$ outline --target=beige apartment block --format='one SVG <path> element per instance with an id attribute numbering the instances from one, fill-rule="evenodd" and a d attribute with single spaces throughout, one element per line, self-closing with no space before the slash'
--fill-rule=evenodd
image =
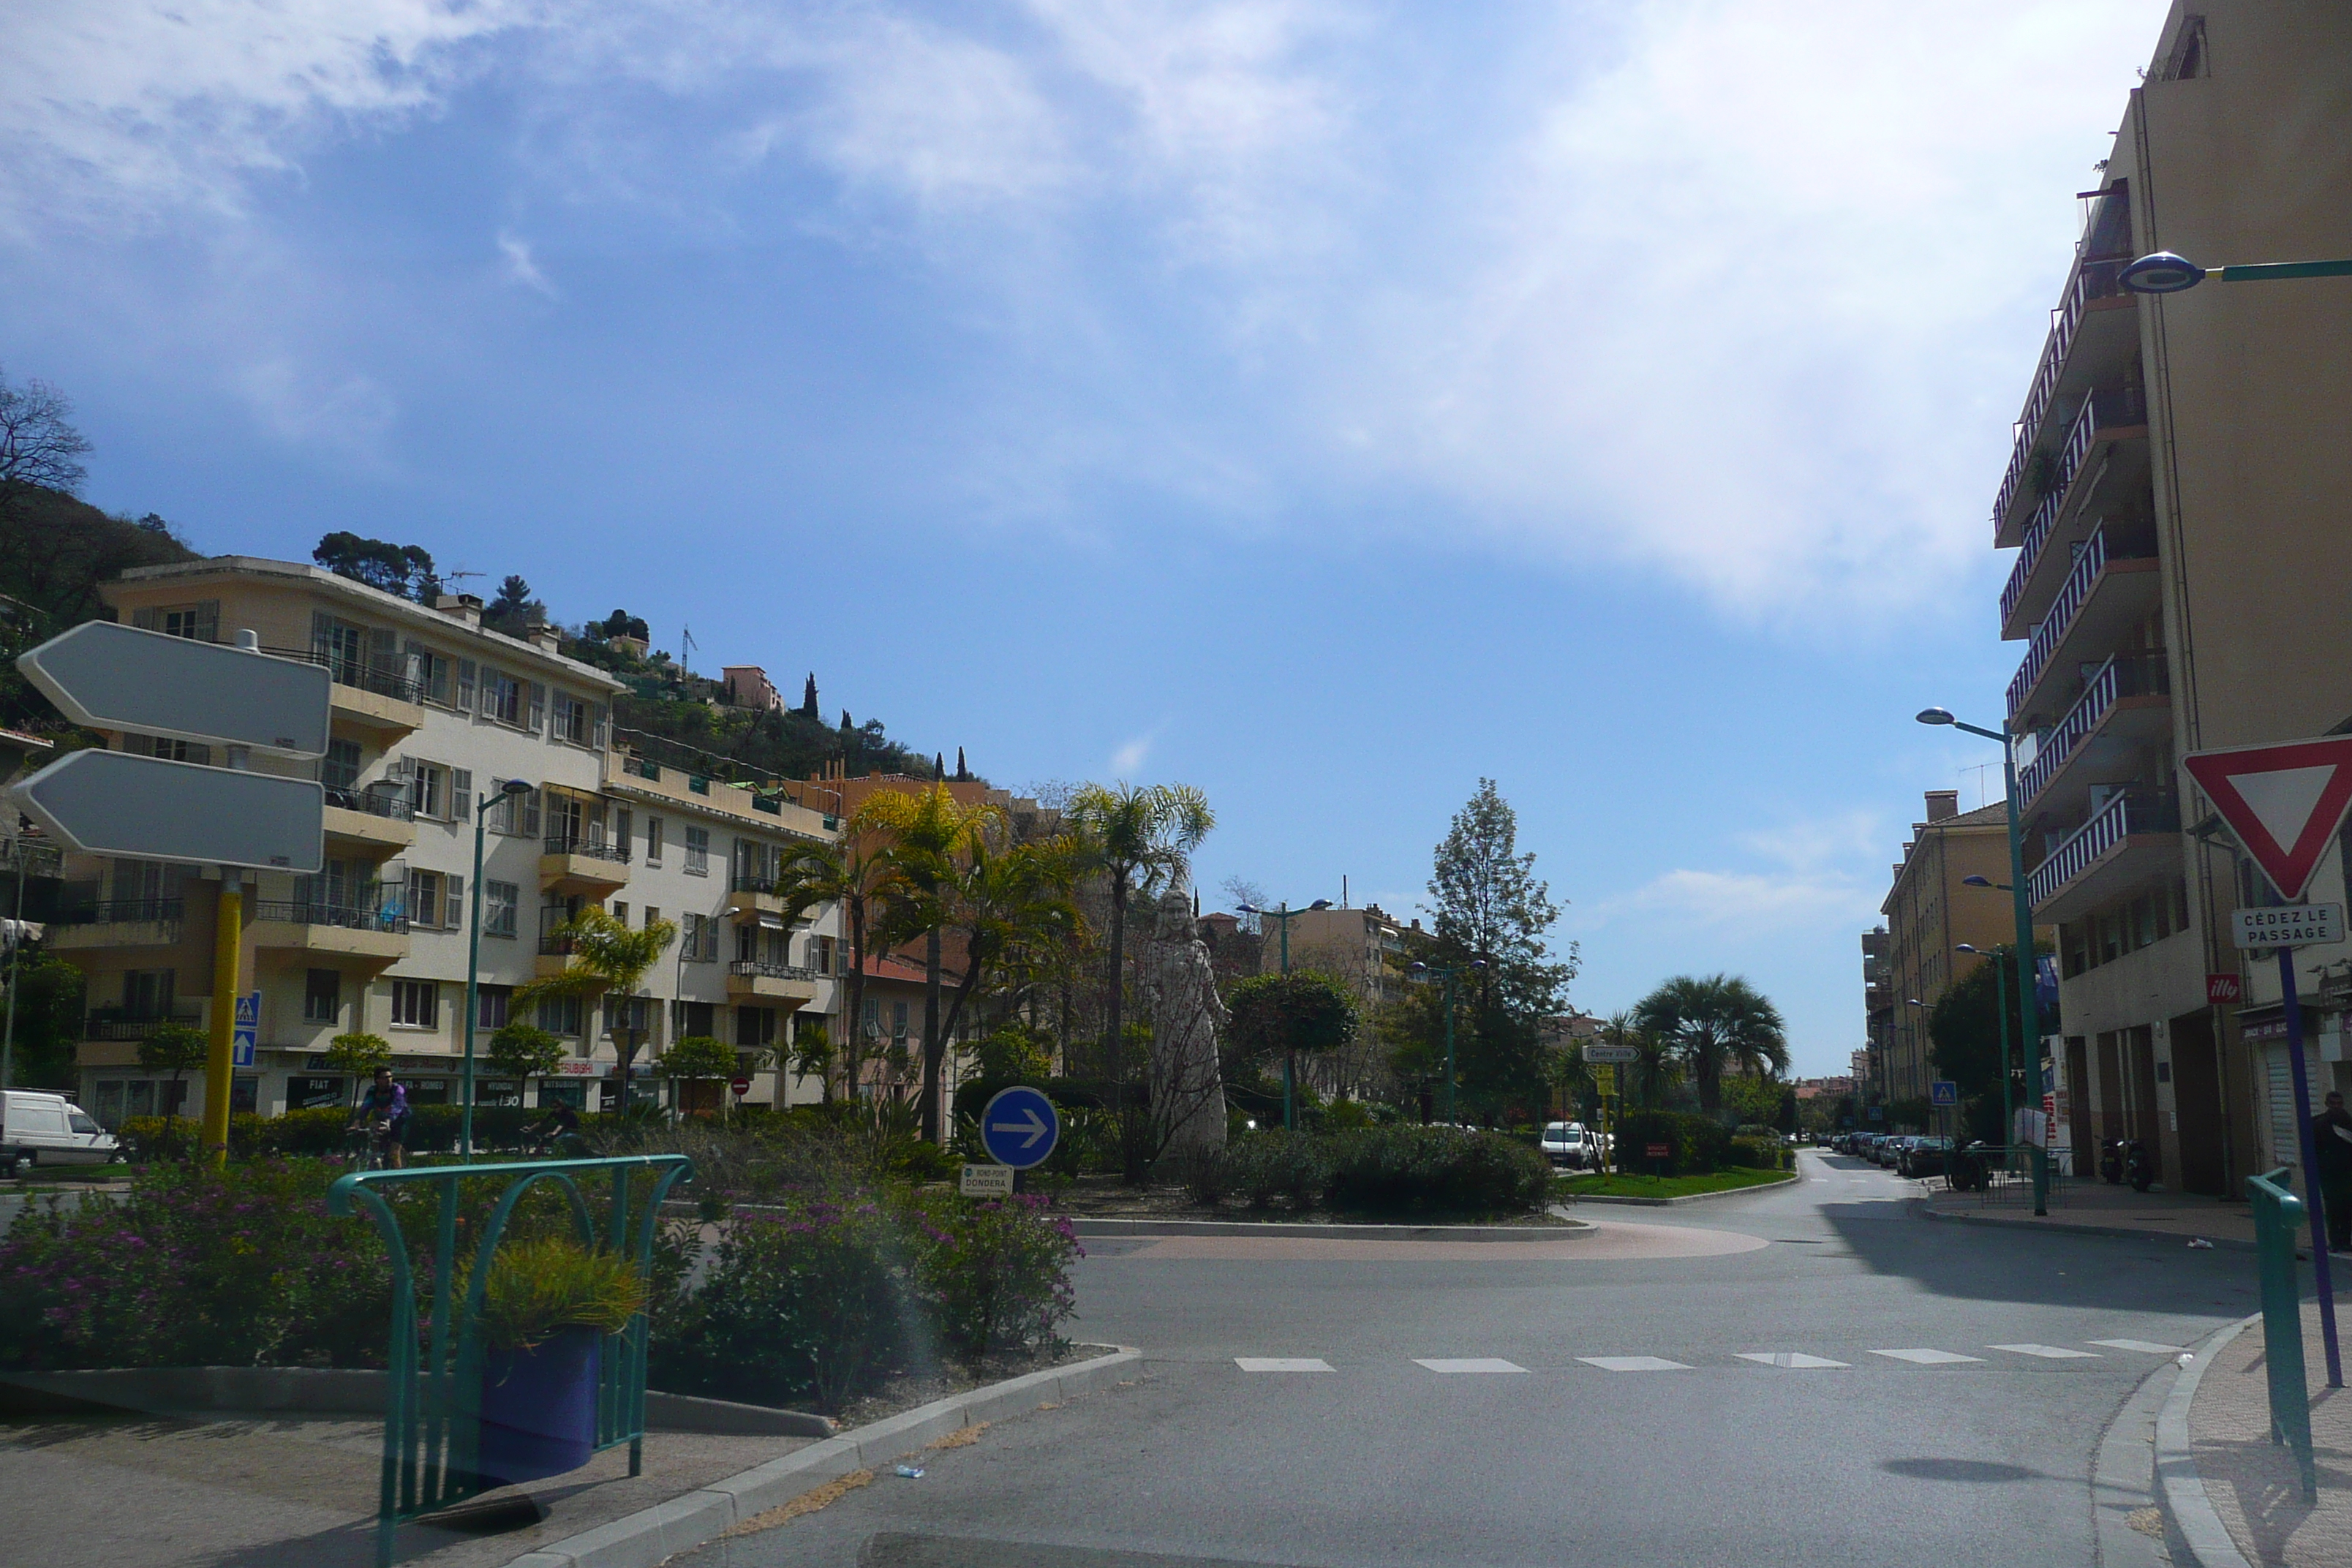
<path id="1" fill-rule="evenodd" d="M 320 874 L 247 873 L 239 985 L 261 996 L 254 1059 L 235 1073 L 233 1109 L 265 1111 L 348 1102 L 355 1086 L 328 1068 L 323 1054 L 336 1034 L 367 1030 L 392 1042 L 396 1071 L 421 1104 L 458 1099 L 471 914 L 479 891 L 481 924 L 477 1043 L 517 1014 L 514 988 L 566 963 L 556 923 L 593 904 L 635 924 L 667 917 L 688 932 L 627 1012 L 549 1004 L 531 1017 L 564 1037 L 572 1057 L 559 1072 L 528 1084 L 481 1078 L 480 1103 L 618 1103 L 610 1025 L 629 1016 L 652 1036 L 640 1062 L 684 1033 L 709 1033 L 757 1049 L 789 1038 L 784 1015 L 831 1006 L 830 910 L 792 931 L 758 884 L 787 842 L 831 835 L 819 814 L 724 783 L 660 768 L 614 744 L 607 707 L 619 684 L 604 672 L 561 656 L 551 631 L 521 640 L 486 630 L 471 595 L 421 605 L 302 563 L 226 557 L 131 571 L 101 589 L 121 621 L 173 635 L 224 642 L 252 629 L 265 655 L 322 664 L 332 673 L 330 754 L 314 764 L 253 757 L 253 767 L 318 777 L 327 789 L 325 865 Z M 77 1055 L 82 1102 L 109 1123 L 157 1108 L 165 1086 L 136 1067 L 139 1042 L 166 1017 L 205 1026 L 223 999 L 211 995 L 217 868 L 72 855 L 50 946 L 88 975 L 88 1012 Z M 183 742 L 114 733 L 109 746 L 216 766 L 226 759 Z M 477 803 L 511 779 L 530 791 L 488 807 L 479 889 L 473 888 Z M 814 1090 L 766 1072 L 754 1099 L 814 1099 Z M 203 1084 L 190 1083 L 186 1109 L 201 1110 Z"/>
<path id="2" fill-rule="evenodd" d="M 1368 1014 L 1381 1004 L 1396 999 L 1408 981 L 1402 966 L 1409 961 L 1408 947 L 1420 932 L 1420 921 L 1400 922 L 1376 905 L 1293 910 L 1287 919 L 1289 966 L 1294 970 L 1314 969 L 1344 980 L 1355 989 Z M 1269 919 L 1263 921 L 1261 973 L 1276 973 L 1282 962 L 1284 921 Z"/>
<path id="3" fill-rule="evenodd" d="M 1876 1098 L 1885 1103 L 1927 1101 L 1935 1078 L 1927 1021 L 1935 1005 L 1949 987 L 1984 961 L 1979 955 L 1957 951 L 1964 943 L 1983 952 L 2011 942 L 2014 931 L 2013 902 L 2006 891 L 2010 868 L 2005 803 L 1961 814 L 1956 790 L 1925 793 L 1926 821 L 1914 823 L 1882 910 L 1887 923 L 1864 937 L 1866 1004 L 1878 1069 L 1874 1075 Z M 1925 1126 L 1916 1112 L 1899 1121 L 1903 1129 Z M 1968 886 L 1970 876 L 1983 878 L 1990 887 Z"/>
<path id="4" fill-rule="evenodd" d="M 2004 637 L 2025 645 L 2007 700 L 2010 725 L 2033 741 L 2019 784 L 2035 917 L 2058 928 L 2063 1033 L 2043 1043 L 2075 1150 L 2125 1136 L 2146 1141 L 2167 1187 L 2235 1195 L 2248 1174 L 2296 1158 L 2274 965 L 2242 966 L 2228 935 L 2230 910 L 2256 898 L 2256 883 L 2233 840 L 2179 765 L 2184 752 L 2319 734 L 2351 724 L 2352 446 L 2341 426 L 2352 379 L 2352 279 L 2207 283 L 2171 297 L 2135 295 L 2117 276 L 2133 257 L 2169 249 L 2207 266 L 2352 257 L 2352 8 L 2336 0 L 2203 0 L 2174 6 L 2092 189 L 1995 505 L 1995 546 L 2018 552 L 1998 610 Z M 2340 1040 L 2347 952 L 2309 949 L 2301 956 L 2318 1080 L 2347 1083 Z M 2242 1004 L 2209 1004 L 2208 975 L 2243 975 Z M 2340 846 L 2310 896 L 2344 895 Z"/>

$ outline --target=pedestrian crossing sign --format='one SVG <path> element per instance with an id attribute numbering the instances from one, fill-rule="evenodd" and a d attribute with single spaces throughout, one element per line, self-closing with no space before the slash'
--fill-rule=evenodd
<path id="1" fill-rule="evenodd" d="M 255 1065 L 261 993 L 257 990 L 236 996 L 232 1039 L 232 1064 L 236 1067 L 251 1067 Z"/>
<path id="2" fill-rule="evenodd" d="M 1957 1107 L 1958 1099 L 1956 1081 L 1948 1080 L 1933 1080 L 1930 1084 L 1930 1103 L 1933 1108 L 1945 1109 Z"/>

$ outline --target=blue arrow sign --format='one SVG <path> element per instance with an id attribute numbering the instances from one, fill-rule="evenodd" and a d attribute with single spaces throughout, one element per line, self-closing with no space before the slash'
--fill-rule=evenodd
<path id="1" fill-rule="evenodd" d="M 1001 1090 L 989 1100 L 980 1120 L 982 1140 L 989 1155 L 1000 1164 L 1015 1169 L 1026 1169 L 1040 1164 L 1050 1156 L 1059 1138 L 1059 1121 L 1052 1102 L 1043 1091 L 1025 1086 L 1015 1086 Z"/>

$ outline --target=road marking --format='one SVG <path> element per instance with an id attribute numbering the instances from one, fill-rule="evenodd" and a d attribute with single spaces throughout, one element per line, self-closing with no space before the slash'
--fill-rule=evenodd
<path id="1" fill-rule="evenodd" d="M 1329 1372 L 1333 1370 L 1328 1363 L 1318 1358 L 1251 1357 L 1234 1357 L 1237 1366 L 1244 1372 L 1264 1373 Z"/>
<path id="2" fill-rule="evenodd" d="M 1924 1365 L 1929 1365 L 1983 1362 L 1982 1358 L 1928 1348 L 1872 1350 L 1869 1353 Z"/>
<path id="3" fill-rule="evenodd" d="M 1798 1352 L 1738 1352 L 1738 1358 L 1773 1367 L 1803 1369 L 1848 1367 L 1849 1363 Z"/>
<path id="4" fill-rule="evenodd" d="M 2127 1338 L 2096 1340 L 2086 1342 L 2108 1348 L 2150 1353 L 2179 1354 L 2186 1348 L 2147 1341 Z"/>
<path id="5" fill-rule="evenodd" d="M 1416 1363 L 1439 1373 L 1524 1373 L 1528 1369 L 1498 1358 L 1415 1358 Z"/>
<path id="6" fill-rule="evenodd" d="M 1587 1356 L 1575 1358 L 1583 1363 L 1603 1370 L 1619 1373 L 1652 1372 L 1693 1369 L 1685 1364 L 1657 1357 L 1645 1356 Z"/>
<path id="7" fill-rule="evenodd" d="M 2099 1359 L 2095 1352 L 2034 1343 L 1993 1344 L 1988 1348 L 2046 1359 Z"/>

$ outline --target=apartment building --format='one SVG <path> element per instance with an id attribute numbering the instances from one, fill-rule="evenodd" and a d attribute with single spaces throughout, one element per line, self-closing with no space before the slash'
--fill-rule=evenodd
<path id="1" fill-rule="evenodd" d="M 2173 7 L 2093 189 L 1995 502 L 1994 545 L 2018 552 L 1998 607 L 2003 636 L 2024 645 L 2006 700 L 2009 725 L 2033 743 L 2019 785 L 2035 918 L 2057 928 L 2063 1035 L 2043 1042 L 2076 1148 L 2123 1136 L 2144 1140 L 2167 1186 L 2218 1195 L 2240 1192 L 2246 1173 L 2297 1159 L 2274 965 L 2242 965 L 2228 934 L 2230 910 L 2265 897 L 2237 847 L 2179 765 L 2184 752 L 2338 731 L 2352 722 L 2344 584 L 2352 575 L 2352 450 L 2339 426 L 2352 378 L 2352 285 L 2341 279 L 2205 284 L 2170 297 L 2131 293 L 2118 277 L 2133 257 L 2167 249 L 2211 266 L 2352 256 L 2352 10 L 2335 0 L 2206 0 Z M 2340 1023 L 2347 952 L 2305 950 L 2315 1081 L 2347 1085 Z M 2210 1005 L 2208 976 L 2243 972 L 2244 1005 Z M 2343 849 L 2337 847 L 2310 896 L 2343 896 Z"/>
<path id="2" fill-rule="evenodd" d="M 520 640 L 484 629 L 478 598 L 447 595 L 429 608 L 301 563 L 230 557 L 132 570 L 101 589 L 120 620 L 169 634 L 223 642 L 253 629 L 266 654 L 322 664 L 332 673 L 330 752 L 316 765 L 253 758 L 254 767 L 295 772 L 313 765 L 327 792 L 325 863 L 320 874 L 247 873 L 239 977 L 259 1004 L 254 1051 L 235 1072 L 232 1109 L 268 1112 L 348 1101 L 355 1086 L 328 1068 L 323 1053 L 337 1033 L 371 1031 L 393 1043 L 395 1068 L 420 1104 L 457 1098 L 472 893 L 482 905 L 477 1044 L 514 1016 L 514 988 L 566 963 L 554 925 L 592 903 L 633 924 L 674 917 L 682 938 L 625 1016 L 646 1033 L 639 1064 L 682 1034 L 705 1032 L 765 1046 L 785 1033 L 775 1016 L 830 1005 L 828 914 L 805 928 L 802 966 L 770 934 L 782 921 L 772 897 L 737 887 L 739 868 L 766 868 L 793 837 L 828 834 L 821 815 L 713 781 L 664 771 L 611 745 L 607 709 L 617 681 L 562 655 L 551 630 Z M 89 1008 L 76 1058 L 83 1102 L 108 1122 L 159 1109 L 163 1086 L 136 1068 L 138 1043 L 163 1018 L 207 1027 L 212 1014 L 215 868 L 69 856 L 50 947 L 85 971 Z M 571 1047 L 561 1070 L 531 1084 L 480 1079 L 482 1102 L 618 1104 L 610 1026 L 624 1016 L 550 1002 L 534 1016 Z M 109 745 L 204 764 L 219 761 L 200 745 L 119 733 Z M 488 807 L 479 889 L 472 889 L 477 803 L 511 778 L 531 788 Z M 786 1099 L 814 1097 L 771 1069 L 756 1094 Z M 202 1084 L 183 1084 L 191 1113 L 201 1109 Z"/>
<path id="3" fill-rule="evenodd" d="M 1381 1005 L 1399 999 L 1409 978 L 1403 968 L 1410 959 L 1409 949 L 1420 935 L 1420 921 L 1401 922 L 1376 905 L 1301 910 L 1287 917 L 1287 950 L 1291 969 L 1317 969 L 1349 982 L 1368 1015 Z M 1263 921 L 1261 973 L 1272 973 L 1281 967 L 1285 921 L 1269 918 Z"/>
<path id="4" fill-rule="evenodd" d="M 2013 941 L 2013 904 L 2008 892 L 2009 855 L 2005 802 L 1962 814 L 1956 791 L 1925 792 L 1925 820 L 1914 823 L 1882 910 L 1887 924 L 1864 940 L 1874 1046 L 1884 1061 L 1880 1087 L 1887 1102 L 1927 1101 L 1934 1079 L 1928 1015 L 1947 990 L 1985 959 L 1957 951 L 1962 943 L 1984 952 Z M 1979 877 L 1991 886 L 1969 886 L 1969 877 Z"/>

